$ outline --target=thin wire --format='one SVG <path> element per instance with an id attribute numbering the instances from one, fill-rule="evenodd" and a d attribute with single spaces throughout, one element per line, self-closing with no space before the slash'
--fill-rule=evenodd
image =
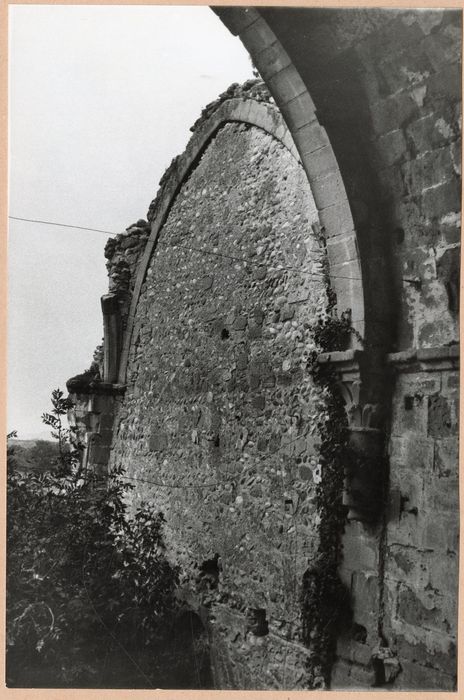
<path id="1" fill-rule="evenodd" d="M 197 252 L 205 254 L 224 258 L 232 260 L 236 262 L 242 262 L 248 264 L 252 267 L 256 268 L 261 267 L 266 267 L 270 269 L 274 272 L 286 271 L 290 271 L 310 276 L 325 277 L 325 273 L 311 272 L 288 266 L 278 265 L 274 266 L 254 263 L 252 258 L 244 258 L 230 255 L 206 248 L 198 248 L 175 243 L 169 248 L 171 249 L 180 248 L 190 252 Z M 350 276 L 332 275 L 329 274 L 330 278 L 354 280 L 362 280 L 361 277 Z"/>
<path id="2" fill-rule="evenodd" d="M 20 221 L 50 225 L 69 228 L 91 231 L 103 233 L 110 235 L 117 235 L 117 232 L 103 230 L 92 228 L 80 226 L 48 221 L 38 220 L 12 216 L 8 216 L 9 219 Z"/>
<path id="3" fill-rule="evenodd" d="M 180 248 L 190 252 L 198 252 L 203 254 L 210 255 L 232 260 L 236 262 L 243 262 L 251 265 L 251 267 L 263 267 L 253 262 L 252 258 L 242 258 L 237 256 L 233 256 L 206 248 L 197 248 L 176 243 L 171 248 Z M 88 227 L 78 226 L 68 224 L 31 219 L 12 216 L 7 218 L 15 220 L 63 227 L 82 230 L 104 233 L 108 235 L 118 235 L 118 232 L 102 230 Z M 292 271 L 301 274 L 315 276 L 324 278 L 326 273 L 309 272 L 288 266 L 278 266 L 272 268 L 272 271 Z M 362 277 L 350 276 L 346 276 L 329 274 L 331 279 L 341 279 L 362 281 Z"/>

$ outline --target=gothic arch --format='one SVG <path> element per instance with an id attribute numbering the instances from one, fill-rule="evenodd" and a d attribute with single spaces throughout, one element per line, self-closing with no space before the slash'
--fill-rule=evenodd
<path id="1" fill-rule="evenodd" d="M 351 309 L 353 325 L 361 334 L 364 326 L 362 296 L 360 292 L 361 286 L 361 270 L 353 231 L 346 233 L 337 234 L 341 211 L 349 215 L 349 208 L 336 161 L 324 130 L 319 126 L 315 116 L 309 125 L 312 135 L 305 134 L 307 148 L 298 150 L 292 135 L 278 111 L 272 105 L 251 99 L 232 98 L 224 100 L 213 113 L 196 128 L 183 154 L 174 160 L 162 184 L 162 189 L 157 199 L 151 226 L 151 232 L 142 257 L 138 266 L 124 338 L 119 366 L 119 383 L 125 384 L 127 366 L 138 302 L 143 282 L 162 227 L 181 186 L 218 130 L 227 122 L 242 122 L 261 128 L 283 144 L 298 162 L 304 164 L 307 160 L 306 173 L 309 167 L 315 179 L 310 186 L 327 239 L 327 252 L 331 274 L 335 276 L 332 283 L 337 295 L 339 310 Z M 350 260 L 338 263 L 340 245 L 350 252 Z M 303 134 L 304 124 L 299 133 Z M 290 109 L 300 109 L 295 105 Z M 317 157 L 311 158 L 315 152 Z"/>
<path id="2" fill-rule="evenodd" d="M 361 336 L 366 335 L 363 276 L 355 227 L 345 187 L 335 155 L 325 129 L 318 121 L 315 105 L 301 77 L 286 51 L 257 8 L 213 8 L 225 25 L 233 34 L 238 36 L 251 56 L 282 114 L 288 127 L 307 175 L 322 225 L 325 230 L 332 288 L 336 293 L 339 314 L 350 308 L 353 326 Z"/>

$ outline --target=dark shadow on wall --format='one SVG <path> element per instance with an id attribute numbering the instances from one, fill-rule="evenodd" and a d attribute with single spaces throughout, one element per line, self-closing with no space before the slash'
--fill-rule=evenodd
<path id="1" fill-rule="evenodd" d="M 186 610 L 178 616 L 166 641 L 164 668 L 167 673 L 166 683 L 161 687 L 183 689 L 213 689 L 213 684 L 210 663 L 210 653 L 208 635 L 199 616 L 191 610 Z"/>

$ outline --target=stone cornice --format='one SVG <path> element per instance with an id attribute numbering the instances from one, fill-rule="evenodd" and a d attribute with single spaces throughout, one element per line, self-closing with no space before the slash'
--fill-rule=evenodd
<path id="1" fill-rule="evenodd" d="M 458 369 L 459 365 L 460 351 L 460 346 L 458 344 L 450 346 L 440 346 L 428 348 L 412 348 L 402 351 L 388 354 L 386 358 L 386 363 L 398 372 L 424 372 L 454 370 Z"/>

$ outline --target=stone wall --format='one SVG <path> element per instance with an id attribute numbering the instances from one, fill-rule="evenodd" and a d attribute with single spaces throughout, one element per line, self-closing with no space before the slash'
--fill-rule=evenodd
<path id="1" fill-rule="evenodd" d="M 425 687 L 452 690 L 455 682 L 458 585 L 459 522 L 457 516 L 459 508 L 458 453 L 459 378 L 457 369 L 458 357 L 456 350 L 446 348 L 439 352 L 418 352 L 413 362 L 402 356 L 391 357 L 397 373 L 390 445 L 390 465 L 391 475 L 389 519 L 385 543 L 385 633 L 394 643 L 401 661 L 402 673 L 398 681 L 401 688 Z"/>
<path id="2" fill-rule="evenodd" d="M 462 41 L 462 13 L 454 10 L 403 11 L 399 10 L 298 10 L 266 9 L 261 13 L 291 58 L 314 102 L 319 123 L 325 127 L 342 175 L 355 225 L 362 264 L 366 313 L 369 323 L 365 334 L 374 342 L 380 342 L 383 334 L 391 352 L 412 347 L 431 347 L 458 341 L 457 319 L 460 224 L 461 45 Z"/>
<path id="3" fill-rule="evenodd" d="M 141 289 L 127 370 L 127 390 L 117 417 L 111 464 L 124 466 L 135 487 L 131 495 L 132 507 L 147 499 L 164 513 L 167 555 L 182 568 L 182 594 L 193 608 L 208 607 L 207 623 L 213 638 L 213 671 L 219 688 L 305 687 L 305 648 L 301 642 L 300 593 L 302 578 L 318 547 L 318 514 L 315 507 L 315 485 L 320 479 L 317 421 L 326 401 L 306 368 L 309 353 L 315 346 L 311 330 L 317 315 L 323 314 L 327 303 L 322 272 L 323 249 L 312 227 L 318 228 L 318 218 L 303 169 L 291 152 L 269 133 L 248 124 L 226 123 L 215 135 L 177 195 L 162 228 Z"/>
<path id="4" fill-rule="evenodd" d="M 346 471 L 344 501 L 348 507 L 338 574 L 351 595 L 352 624 L 339 632 L 332 688 L 454 689 L 456 681 L 458 490 L 457 430 L 460 190 L 460 102 L 461 12 L 452 11 L 221 8 L 215 10 L 248 49 L 286 122 L 263 86 L 233 87 L 204 110 L 185 153 L 173 161 L 149 210 L 150 236 L 144 224 L 134 259 L 124 236 L 108 247 L 110 272 L 122 272 L 123 288 L 112 289 L 121 307 L 123 336 L 115 339 L 114 299 L 107 303 L 106 365 L 113 368 L 108 387 L 117 410 L 111 464 L 124 464 L 135 484 L 134 504 L 149 497 L 165 512 L 168 548 L 174 561 L 183 567 L 183 598 L 201 617 L 212 639 L 212 668 L 218 688 L 307 687 L 308 648 L 302 644 L 301 582 L 318 549 L 321 525 L 315 496 L 322 473 L 316 414 L 326 415 L 328 395 L 315 385 L 306 368 L 307 355 L 315 346 L 313 331 L 316 311 L 323 313 L 327 303 L 324 273 L 328 270 L 340 317 L 349 310 L 354 330 L 349 348 L 325 347 L 319 362 L 335 371 L 347 409 L 351 442 L 360 451 L 358 468 Z"/>
<path id="5" fill-rule="evenodd" d="M 383 376 L 386 387 L 379 397 L 381 405 L 391 408 L 391 438 L 386 442 L 391 465 L 387 508 L 376 525 L 358 521 L 347 524 L 343 538 L 344 556 L 340 572 L 352 595 L 355 625 L 349 638 L 338 641 L 339 661 L 334 669 L 333 684 L 339 687 L 366 687 L 373 683 L 398 688 L 452 688 L 455 681 L 453 646 L 456 637 L 457 465 L 457 412 L 452 394 L 458 355 L 458 299 L 460 220 L 461 11 L 354 10 L 244 9 L 217 8 L 217 13 L 247 47 L 289 125 L 315 193 L 322 180 L 311 159 L 317 121 L 325 129 L 343 179 L 353 224 L 340 204 L 333 205 L 339 231 L 354 228 L 363 276 L 365 346 L 376 368 L 363 384 L 369 386 L 372 376 Z M 337 236 L 330 228 L 333 220 L 317 202 L 321 219 L 326 219 L 326 236 Z M 437 578 L 437 570 L 449 572 L 446 578 Z M 347 245 L 341 257 L 351 260 Z M 332 272 L 340 270 L 330 259 Z M 356 277 L 346 264 L 348 276 Z M 446 475 L 440 466 L 445 458 Z M 332 284 L 340 289 L 334 274 Z"/>

